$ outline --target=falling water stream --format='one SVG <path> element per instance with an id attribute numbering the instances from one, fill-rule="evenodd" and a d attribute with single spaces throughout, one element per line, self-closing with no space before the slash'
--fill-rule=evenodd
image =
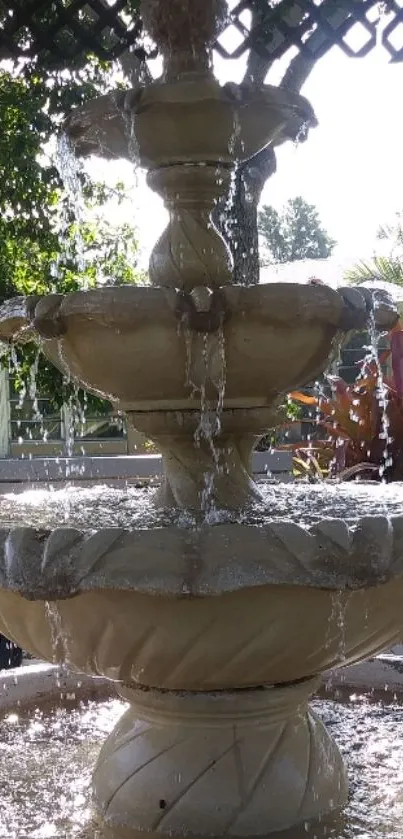
<path id="1" fill-rule="evenodd" d="M 388 400 L 387 388 L 385 384 L 382 368 L 379 358 L 379 343 L 381 336 L 376 327 L 374 314 L 372 311 L 369 322 L 369 334 L 370 342 L 368 350 L 368 354 L 363 363 L 361 375 L 365 377 L 366 370 L 370 364 L 374 364 L 377 372 L 377 383 L 376 396 L 381 412 L 381 426 L 379 438 L 384 441 L 384 449 L 382 455 L 382 462 L 379 468 L 379 474 L 382 479 L 387 468 L 393 465 L 392 457 L 390 457 L 388 448 L 392 441 L 390 434 L 390 424 L 387 410 Z"/>
<path id="2" fill-rule="evenodd" d="M 220 370 L 219 380 L 214 382 L 217 390 L 217 397 L 216 404 L 212 405 L 206 397 L 206 391 L 210 377 L 209 372 L 209 346 L 210 336 L 206 334 L 202 336 L 203 346 L 202 352 L 203 364 L 203 375 L 200 387 L 200 417 L 194 436 L 194 442 L 197 449 L 204 440 L 211 452 L 213 464 L 212 471 L 204 473 L 204 489 L 201 494 L 201 508 L 204 513 L 206 522 L 212 521 L 216 512 L 214 497 L 214 478 L 222 472 L 223 466 L 220 460 L 220 449 L 216 442 L 221 430 L 221 417 L 223 409 L 226 381 L 226 369 L 225 340 L 223 330 L 221 326 L 218 333 L 212 340 L 218 343 L 218 350 Z"/>
<path id="3" fill-rule="evenodd" d="M 6 713 L 0 721 L 0 839 L 62 839 L 68 836 L 86 839 L 103 838 L 91 819 L 90 774 L 101 745 L 126 707 L 121 700 L 112 699 L 106 702 L 93 702 L 21 713 Z M 334 839 L 403 839 L 403 706 L 350 697 L 350 702 L 324 700 L 314 702 L 315 710 L 326 722 L 347 760 L 351 779 L 351 795 L 344 824 L 326 828 L 325 835 Z M 217 444 L 226 385 L 226 366 L 224 332 L 221 328 L 214 339 L 219 343 L 220 375 L 216 384 L 217 398 L 214 404 L 205 397 L 209 375 L 209 335 L 202 337 L 203 378 L 196 388 L 200 394 L 200 418 L 195 434 L 195 445 L 207 444 L 212 453 L 213 471 L 205 475 L 205 487 L 201 500 L 204 520 L 213 525 L 228 521 L 248 525 L 264 525 L 276 519 L 287 519 L 307 527 L 325 518 L 342 518 L 353 524 L 365 514 L 403 515 L 403 484 L 377 485 L 357 484 L 279 484 L 271 482 L 262 483 L 262 502 L 241 513 L 216 510 L 214 506 L 214 478 L 222 468 Z M 70 527 L 92 530 L 99 527 L 162 528 L 173 525 L 192 527 L 201 525 L 194 515 L 155 509 L 152 503 L 152 489 L 147 487 L 77 489 L 68 485 L 62 489 L 25 491 L 1 495 L 0 528 L 20 527 L 55 528 L 66 522 Z M 71 255 L 68 227 L 72 207 L 78 224 L 73 249 L 79 270 L 85 270 L 85 248 L 78 229 L 84 217 L 84 204 L 77 161 L 66 138 L 61 138 L 58 150 L 58 166 L 66 186 L 67 202 L 61 225 L 67 256 Z M 69 640 L 64 630 L 57 604 L 48 601 L 44 606 L 50 627 L 55 661 L 69 664 Z M 378 360 L 377 339 L 373 322 L 369 355 L 378 365 L 378 400 L 383 409 L 382 434 L 385 441 L 384 468 L 388 466 L 389 435 L 385 389 Z M 344 601 L 340 593 L 334 592 L 326 644 L 331 642 L 332 626 L 340 639 L 339 660 L 345 658 Z M 36 418 L 41 422 L 36 389 L 37 360 L 21 398 L 29 395 Z M 194 388 L 191 378 L 194 348 L 190 334 L 184 331 L 187 353 L 186 382 Z M 73 418 L 68 435 L 69 454 L 73 452 L 75 413 L 85 424 L 85 410 L 77 409 L 72 400 L 70 414 Z M 130 150 L 136 162 L 138 157 L 134 128 L 128 112 L 124 112 Z M 11 372 L 19 371 L 15 349 L 11 348 Z M 58 262 L 52 268 L 56 286 L 60 270 Z M 237 142 L 240 127 L 234 123 L 233 144 Z"/>
<path id="4" fill-rule="evenodd" d="M 56 286 L 60 275 L 61 263 L 67 258 L 73 259 L 79 272 L 84 272 L 86 267 L 85 248 L 85 243 L 82 233 L 82 226 L 85 220 L 86 214 L 82 180 L 82 166 L 75 153 L 71 142 L 66 134 L 62 132 L 58 138 L 56 152 L 54 158 L 55 164 L 64 186 L 64 200 L 61 205 L 61 211 L 59 223 L 59 237 L 62 247 L 60 258 L 53 263 L 52 272 Z M 74 225 L 71 229 L 72 219 L 74 219 Z"/>

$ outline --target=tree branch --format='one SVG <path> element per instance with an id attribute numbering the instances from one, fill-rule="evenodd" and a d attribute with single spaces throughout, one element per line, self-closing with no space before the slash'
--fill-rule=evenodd
<path id="1" fill-rule="evenodd" d="M 280 84 L 281 87 L 287 90 L 299 93 L 304 84 L 314 67 L 315 63 L 315 59 L 307 57 L 305 54 L 299 53 L 291 61 L 286 71 Z"/>
<path id="2" fill-rule="evenodd" d="M 251 87 L 259 87 L 264 84 L 264 81 L 272 63 L 273 63 L 268 55 L 261 54 L 255 49 L 250 49 L 248 57 L 246 71 L 244 76 L 243 83 Z M 262 8 L 253 9 L 252 15 L 251 28 L 251 33 L 258 32 L 263 25 L 264 28 L 264 13 Z"/>

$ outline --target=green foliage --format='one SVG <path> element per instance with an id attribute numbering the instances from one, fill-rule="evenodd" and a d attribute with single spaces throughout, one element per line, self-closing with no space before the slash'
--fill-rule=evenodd
<path id="1" fill-rule="evenodd" d="M 268 205 L 264 205 L 258 215 L 258 223 L 259 233 L 263 241 L 263 257 L 262 264 L 285 263 L 305 259 L 322 259 L 330 256 L 336 243 L 328 234 L 322 225 L 316 207 L 307 203 L 301 196 L 289 200 L 281 212 Z"/>
<path id="2" fill-rule="evenodd" d="M 345 277 L 346 280 L 356 285 L 366 282 L 380 282 L 403 286 L 403 262 L 397 258 L 376 256 L 369 262 L 362 261 L 356 264 L 353 268 L 346 272 Z"/>
<path id="3" fill-rule="evenodd" d="M 57 238 L 52 229 L 52 217 L 57 199 L 57 174 L 53 167 L 42 167 L 38 159 L 42 142 L 47 138 L 49 119 L 45 112 L 46 100 L 46 89 L 34 79 L 29 86 L 23 79 L 18 79 L 4 71 L 0 73 L 0 300 L 20 290 L 28 276 L 34 280 L 43 276 L 46 266 L 57 247 Z"/>
<path id="4" fill-rule="evenodd" d="M 294 400 L 289 397 L 286 400 L 278 409 L 278 423 L 275 428 L 270 428 L 265 436 L 260 439 L 256 447 L 256 451 L 265 451 L 282 445 L 287 438 L 287 428 L 294 423 L 298 422 L 302 416 L 302 410 L 300 405 Z"/>
<path id="5" fill-rule="evenodd" d="M 108 67 L 92 59 L 78 72 L 60 73 L 42 62 L 40 70 L 32 61 L 18 77 L 12 71 L 0 68 L 0 302 L 18 294 L 45 294 L 52 291 L 67 293 L 102 282 L 110 284 L 129 283 L 146 280 L 136 267 L 137 243 L 134 228 L 127 223 L 115 227 L 102 218 L 102 207 L 111 200 L 121 204 L 125 199 L 124 185 L 120 184 L 111 189 L 104 184 L 93 183 L 82 172 L 79 176 L 86 208 L 85 218 L 77 222 L 64 194 L 58 173 L 47 152 L 47 145 L 59 130 L 64 116 L 72 107 L 106 90 L 111 81 Z M 54 407 L 58 407 L 71 395 L 72 387 L 63 382 L 61 374 L 41 357 L 37 374 L 38 389 L 50 397 Z M 26 345 L 17 349 L 18 365 L 17 386 L 28 380 L 30 367 L 36 354 L 36 348 Z M 90 397 L 93 409 L 100 407 L 101 401 Z"/>

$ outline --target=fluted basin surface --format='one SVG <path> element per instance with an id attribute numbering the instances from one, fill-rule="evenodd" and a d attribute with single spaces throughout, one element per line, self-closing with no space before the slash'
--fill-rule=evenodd
<path id="1" fill-rule="evenodd" d="M 275 486 L 266 490 L 266 509 L 259 508 L 242 522 L 228 519 L 209 527 L 162 513 L 147 516 L 146 492 L 125 493 L 104 492 L 110 503 L 102 512 L 102 494 L 95 492 L 93 501 L 98 517 L 108 525 L 108 515 L 114 526 L 93 530 L 84 524 L 91 521 L 91 493 L 80 493 L 69 513 L 82 527 L 57 527 L 53 530 L 17 526 L 0 530 L 0 629 L 42 658 L 52 658 L 52 633 L 46 601 L 55 601 L 67 644 L 69 662 L 81 670 L 121 680 L 125 683 L 177 690 L 205 690 L 285 683 L 313 676 L 338 664 L 356 661 L 399 641 L 403 626 L 403 491 L 400 485 L 392 488 L 360 487 L 341 488 L 342 504 L 335 503 L 336 517 L 349 510 L 350 525 L 340 518 L 322 518 L 319 489 Z M 24 501 L 23 495 L 12 500 L 4 498 L 0 522 L 38 521 L 33 493 Z M 45 499 L 44 518 L 48 518 L 60 521 L 62 505 L 55 492 Z M 294 511 L 312 523 L 308 526 L 276 518 L 276 510 L 284 512 L 292 502 Z M 379 491 L 379 508 L 395 514 L 360 517 Z M 136 509 L 143 526 L 127 527 L 132 511 L 136 521 Z M 327 513 L 336 499 L 334 488 L 328 488 Z M 119 509 L 126 527 L 118 527 Z M 63 657 L 66 647 L 57 651 Z M 326 506 L 326 488 L 322 492 Z"/>
<path id="2" fill-rule="evenodd" d="M 225 407 L 264 407 L 271 404 L 278 394 L 313 379 L 324 366 L 338 332 L 364 325 L 367 316 L 364 299 L 356 292 L 357 308 L 349 307 L 341 294 L 327 287 L 278 283 L 247 288 L 232 286 L 221 289 L 222 333 L 218 330 L 207 336 L 207 348 L 203 344 L 203 325 L 199 332 L 188 330 L 186 317 L 180 307 L 181 298 L 174 289 L 139 287 L 100 288 L 68 295 L 52 295 L 42 298 L 18 298 L 0 308 L 0 340 L 33 338 L 40 342 L 45 354 L 55 365 L 87 388 L 107 397 L 126 410 L 167 410 L 200 408 L 200 396 L 192 392 L 206 384 L 208 395 L 217 397 L 217 390 L 223 389 Z M 391 322 L 396 318 L 392 311 Z"/>
<path id="3" fill-rule="evenodd" d="M 230 83 L 222 86 L 213 78 L 209 79 L 204 75 L 200 78 L 162 84 L 156 83 L 149 87 L 107 94 L 87 103 L 73 111 L 67 122 L 67 128 L 78 155 L 98 154 L 105 158 L 126 158 L 133 161 L 134 149 L 128 138 L 127 122 L 133 120 L 139 156 L 144 166 L 162 166 L 186 161 L 196 163 L 201 160 L 214 165 L 251 157 L 271 141 L 277 144 L 299 135 L 301 126 L 314 127 L 317 123 L 312 107 L 306 99 L 298 94 L 266 84 L 260 89 L 250 89 Z M 161 123 L 165 129 L 163 138 L 160 132 Z M 208 130 L 212 123 L 216 131 Z"/>
<path id="4" fill-rule="evenodd" d="M 260 495 L 251 477 L 251 454 L 256 440 L 279 422 L 278 409 L 287 392 L 317 378 L 348 331 L 365 327 L 372 316 L 381 327 L 392 328 L 398 315 L 391 301 L 351 287 L 335 291 L 326 286 L 277 283 L 253 287 L 229 286 L 213 289 L 195 285 L 191 291 L 165 287 L 105 287 L 68 295 L 53 294 L 42 297 L 17 298 L 0 307 L 0 341 L 36 341 L 54 365 L 77 383 L 105 398 L 127 413 L 129 423 L 156 443 L 163 457 L 165 478 L 157 501 L 161 506 L 198 509 L 205 504 L 207 479 L 209 502 L 221 509 L 245 509 Z"/>

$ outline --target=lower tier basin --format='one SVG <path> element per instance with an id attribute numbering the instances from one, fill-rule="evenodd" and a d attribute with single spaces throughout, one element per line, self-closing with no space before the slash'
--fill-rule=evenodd
<path id="1" fill-rule="evenodd" d="M 403 516 L 363 518 L 350 527 L 342 520 L 325 520 L 308 528 L 283 520 L 260 526 L 230 523 L 194 528 L 173 526 L 131 530 L 115 527 L 88 532 L 66 527 L 51 531 L 22 528 L 0 531 L 0 630 L 39 657 L 52 660 L 56 640 L 56 654 L 84 672 L 102 675 L 130 684 L 172 690 L 216 690 L 293 682 L 316 675 L 343 662 L 351 663 L 398 643 L 403 632 Z"/>
<path id="2" fill-rule="evenodd" d="M 308 704 L 323 672 L 339 665 L 356 662 L 400 642 L 403 634 L 403 517 L 399 503 L 391 508 L 397 515 L 359 516 L 348 524 L 341 518 L 321 518 L 327 498 L 325 489 L 315 515 L 314 491 L 310 497 L 310 525 L 268 517 L 221 521 L 207 527 L 181 513 L 176 520 L 160 512 L 146 527 L 5 527 L 0 532 L 0 631 L 41 658 L 63 661 L 79 671 L 112 678 L 130 706 L 104 744 L 93 773 L 93 802 L 104 835 L 113 839 L 137 839 L 141 837 L 274 836 L 287 829 L 302 830 L 339 813 L 347 801 L 348 788 L 343 762 L 336 744 Z M 298 495 L 291 486 L 295 514 Z"/>
<path id="3" fill-rule="evenodd" d="M 353 663 L 387 648 L 400 641 L 403 633 L 403 578 L 367 589 L 345 592 L 335 592 L 299 586 L 262 586 L 215 596 L 197 597 L 165 597 L 132 591 L 96 590 L 55 602 L 51 609 L 45 601 L 28 601 L 16 592 L 0 590 L 0 631 L 40 658 L 50 660 L 55 657 L 59 660 L 65 659 L 80 671 L 122 681 L 126 684 L 177 690 L 205 691 L 294 682 L 343 664 Z"/>

